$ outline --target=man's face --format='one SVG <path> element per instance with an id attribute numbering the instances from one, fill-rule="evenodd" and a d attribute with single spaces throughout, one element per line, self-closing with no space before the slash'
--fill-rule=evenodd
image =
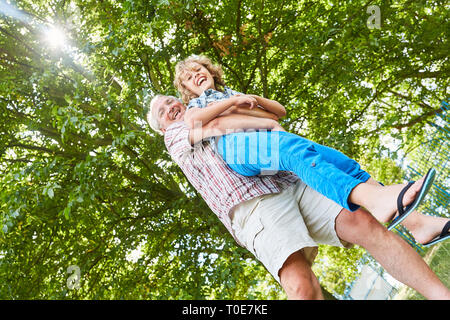
<path id="1" fill-rule="evenodd" d="M 161 131 L 165 132 L 166 129 L 173 123 L 183 120 L 186 109 L 184 105 L 177 99 L 173 97 L 167 96 L 162 96 L 157 98 L 153 105 L 153 109 L 152 111 L 153 115 L 159 122 L 161 127 Z"/>
<path id="2" fill-rule="evenodd" d="M 200 96 L 205 90 L 210 89 L 215 89 L 213 77 L 207 68 L 200 64 L 193 61 L 189 66 L 184 72 L 181 77 L 181 81 L 185 88 L 198 96 Z"/>

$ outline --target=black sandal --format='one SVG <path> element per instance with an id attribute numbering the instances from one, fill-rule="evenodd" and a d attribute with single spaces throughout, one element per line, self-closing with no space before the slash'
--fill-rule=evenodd
<path id="1" fill-rule="evenodd" d="M 450 238 L 450 221 L 448 221 L 445 225 L 440 235 L 436 238 L 429 242 L 425 244 L 423 244 L 423 246 L 428 247 L 443 241 Z"/>
<path id="2" fill-rule="evenodd" d="M 423 184 L 416 199 L 409 205 L 403 208 L 403 198 L 406 192 L 415 182 L 413 181 L 409 182 L 407 186 L 402 189 L 397 199 L 397 207 L 399 215 L 392 221 L 388 227 L 388 231 L 392 229 L 400 223 L 419 206 L 422 201 L 423 200 L 433 184 L 436 173 L 435 169 L 431 168 L 427 173 L 424 180 Z"/>

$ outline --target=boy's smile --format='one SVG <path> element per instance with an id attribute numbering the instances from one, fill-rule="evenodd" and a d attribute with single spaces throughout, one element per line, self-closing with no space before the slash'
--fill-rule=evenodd
<path id="1" fill-rule="evenodd" d="M 200 87 L 203 82 L 207 80 L 206 76 L 199 76 L 197 80 L 196 81 L 196 85 Z"/>
<path id="2" fill-rule="evenodd" d="M 189 67 L 189 69 L 185 71 L 182 77 L 182 83 L 186 89 L 199 96 L 207 89 L 215 89 L 214 81 L 213 77 L 206 67 L 200 64 L 195 62 L 193 62 Z"/>

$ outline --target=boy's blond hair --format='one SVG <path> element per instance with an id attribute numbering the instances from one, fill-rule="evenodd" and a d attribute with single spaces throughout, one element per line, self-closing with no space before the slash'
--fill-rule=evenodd
<path id="1" fill-rule="evenodd" d="M 191 64 L 195 62 L 204 66 L 209 71 L 213 78 L 215 87 L 217 90 L 221 90 L 225 84 L 222 78 L 223 74 L 223 71 L 220 65 L 215 64 L 207 57 L 203 55 L 192 55 L 182 61 L 178 62 L 175 68 L 175 74 L 174 85 L 177 89 L 181 95 L 182 100 L 186 105 L 192 99 L 199 96 L 189 90 L 185 88 L 182 83 L 181 78 L 183 74 L 186 70 L 192 70 Z"/>

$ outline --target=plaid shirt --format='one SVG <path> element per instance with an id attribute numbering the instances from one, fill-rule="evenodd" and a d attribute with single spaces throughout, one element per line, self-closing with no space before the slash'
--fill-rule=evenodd
<path id="1" fill-rule="evenodd" d="M 281 172 L 272 176 L 258 176 L 248 177 L 242 176 L 230 169 L 224 161 L 221 156 L 216 153 L 211 146 L 210 142 L 205 141 L 192 146 L 189 141 L 189 127 L 183 122 L 178 122 L 169 126 L 166 131 L 164 137 L 165 144 L 168 151 L 172 158 L 182 170 L 189 181 L 192 185 L 200 194 L 210 208 L 218 217 L 232 235 L 234 236 L 231 226 L 231 220 L 229 214 L 235 206 L 245 201 L 267 194 L 278 193 L 284 188 L 298 180 L 297 176 L 287 172 Z"/>

